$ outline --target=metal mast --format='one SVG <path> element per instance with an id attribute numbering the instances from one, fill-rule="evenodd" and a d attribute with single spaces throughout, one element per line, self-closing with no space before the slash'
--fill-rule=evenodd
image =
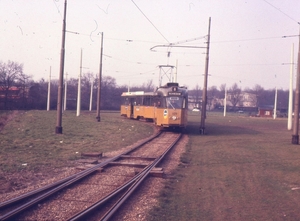
<path id="1" fill-rule="evenodd" d="M 51 110 L 50 109 L 50 101 L 51 87 L 51 65 L 50 68 L 50 72 L 49 76 L 48 89 L 47 104 L 47 111 Z"/>
<path id="2" fill-rule="evenodd" d="M 292 106 L 293 100 L 293 77 L 294 61 L 294 44 L 292 44 L 291 55 L 290 73 L 289 92 L 289 96 L 288 113 L 288 121 L 287 128 L 288 130 L 292 130 L 292 114 L 293 110 Z"/>
<path id="3" fill-rule="evenodd" d="M 59 81 L 58 90 L 57 109 L 57 117 L 56 128 L 55 130 L 56 134 L 62 134 L 62 106 L 63 82 L 64 65 L 65 49 L 65 42 L 66 24 L 66 14 L 67 4 L 67 0 L 65 0 L 64 7 L 64 15 L 62 33 L 62 44 L 61 51 L 60 70 Z"/>
<path id="4" fill-rule="evenodd" d="M 201 117 L 201 121 L 199 130 L 200 134 L 204 134 L 205 132 L 205 123 L 206 113 L 207 95 L 207 87 L 208 75 L 209 57 L 210 36 L 210 35 L 211 17 L 209 19 L 208 36 L 207 43 L 206 60 L 205 70 L 204 79 L 204 84 L 202 96 L 202 104 Z"/>
<path id="5" fill-rule="evenodd" d="M 277 87 L 275 87 L 275 97 L 274 104 L 274 108 L 273 113 L 274 111 L 273 115 L 273 119 L 276 119 L 277 115 Z"/>
<path id="6" fill-rule="evenodd" d="M 78 86 L 77 101 L 77 109 L 76 116 L 80 116 L 81 106 L 81 84 L 82 68 L 82 48 L 81 50 L 80 65 L 80 71 L 78 79 Z"/>
<path id="7" fill-rule="evenodd" d="M 299 38 L 298 55 L 297 71 L 296 88 L 295 94 L 294 111 L 294 118 L 293 129 L 292 140 L 292 144 L 299 144 L 299 133 L 298 135 L 299 129 L 299 110 L 300 88 L 300 35 L 299 33 Z"/>
<path id="8" fill-rule="evenodd" d="M 90 102 L 89 111 L 93 110 L 92 109 L 92 105 L 93 95 L 93 80 L 92 78 L 91 84 L 90 97 Z"/>
<path id="9" fill-rule="evenodd" d="M 103 31 L 101 34 L 101 44 L 100 55 L 100 59 L 99 76 L 98 83 L 97 100 L 97 114 L 96 118 L 98 122 L 102 121 L 100 119 L 100 111 L 101 95 L 101 89 L 102 73 L 102 65 L 103 49 Z"/>
<path id="10" fill-rule="evenodd" d="M 67 75 L 69 74 L 66 74 L 65 86 L 64 97 L 64 111 L 66 111 L 67 101 Z"/>

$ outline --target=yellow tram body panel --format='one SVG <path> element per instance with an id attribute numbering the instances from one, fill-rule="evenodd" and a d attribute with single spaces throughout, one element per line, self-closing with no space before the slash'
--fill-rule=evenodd
<path id="1" fill-rule="evenodd" d="M 140 118 L 143 114 L 144 110 L 143 111 L 143 107 L 142 107 L 140 105 L 132 107 L 134 108 L 133 113 L 133 118 L 136 119 Z"/>
<path id="2" fill-rule="evenodd" d="M 147 106 L 139 106 L 141 105 L 133 106 L 132 107 L 129 105 L 121 105 L 121 116 L 123 116 L 129 118 L 139 119 L 141 118 L 150 119 L 154 119 L 155 115 L 155 110 L 153 110 L 157 107 Z"/>
<path id="3" fill-rule="evenodd" d="M 137 111 L 134 111 L 135 113 L 136 118 L 140 118 L 149 119 L 154 119 L 154 112 L 155 107 L 151 106 L 136 106 L 135 109 Z"/>
<path id="4" fill-rule="evenodd" d="M 121 105 L 121 111 L 120 109 L 121 115 L 122 116 L 130 118 L 130 106 L 126 105 Z"/>
<path id="5" fill-rule="evenodd" d="M 157 126 L 168 127 L 185 127 L 187 124 L 187 111 L 182 109 L 165 109 L 157 108 L 156 115 L 156 124 Z"/>
<path id="6" fill-rule="evenodd" d="M 151 106 L 144 106 L 144 118 L 149 119 L 153 119 L 154 117 L 154 111 L 155 107 Z"/>

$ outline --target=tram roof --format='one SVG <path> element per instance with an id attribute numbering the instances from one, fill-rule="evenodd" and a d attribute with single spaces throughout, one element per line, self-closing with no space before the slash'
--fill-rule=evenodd
<path id="1" fill-rule="evenodd" d="M 121 96 L 133 96 L 131 97 L 140 96 L 152 96 L 156 94 L 153 92 L 152 92 L 136 91 L 134 92 L 123 92 Z"/>

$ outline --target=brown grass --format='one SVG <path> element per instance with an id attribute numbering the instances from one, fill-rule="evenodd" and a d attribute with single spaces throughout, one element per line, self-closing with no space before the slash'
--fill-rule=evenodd
<path id="1" fill-rule="evenodd" d="M 175 179 L 165 180 L 165 187 L 160 196 L 160 205 L 153 210 L 148 220 L 300 220 L 299 206 L 300 202 L 300 150 L 299 145 L 291 145 L 292 132 L 287 130 L 287 119 L 270 119 L 243 117 L 236 115 L 224 117 L 220 114 L 209 114 L 206 121 L 206 135 L 198 135 L 200 116 L 193 113 L 189 117 L 189 125 L 187 129 L 190 139 L 186 152 L 181 159 L 182 163 L 175 173 Z"/>

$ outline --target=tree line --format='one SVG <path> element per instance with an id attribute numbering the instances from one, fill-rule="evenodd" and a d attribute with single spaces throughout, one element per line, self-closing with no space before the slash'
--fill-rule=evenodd
<path id="1" fill-rule="evenodd" d="M 34 81 L 32 76 L 28 75 L 23 72 L 23 64 L 11 61 L 5 63 L 0 60 L 0 109 L 4 110 L 21 109 L 26 110 L 33 109 L 46 110 L 47 106 L 48 88 L 49 81 L 42 78 L 38 81 Z M 119 110 L 121 103 L 121 96 L 122 92 L 128 91 L 128 87 L 125 85 L 120 86 L 116 84 L 116 79 L 110 76 L 103 76 L 101 83 L 101 109 L 114 110 Z M 274 105 L 275 89 L 269 90 L 265 90 L 261 85 L 256 85 L 252 88 L 246 88 L 243 90 L 235 83 L 226 90 L 232 95 L 230 97 L 232 105 L 237 106 L 241 92 L 247 92 L 255 95 L 257 107 L 264 105 Z M 95 110 L 97 102 L 97 92 L 98 78 L 97 74 L 87 72 L 81 76 L 81 110 L 88 110 L 90 105 L 91 88 L 93 93 L 92 100 L 92 109 Z M 71 78 L 67 80 L 67 89 L 66 110 L 76 110 L 77 106 L 78 79 Z M 222 84 L 219 88 L 212 86 L 208 88 L 207 99 L 209 109 L 214 99 L 224 99 L 226 85 Z M 55 110 L 57 107 L 58 80 L 52 79 L 50 85 L 50 109 Z M 277 101 L 279 110 L 288 108 L 288 91 L 280 89 L 277 93 Z M 151 80 L 141 85 L 131 87 L 129 91 L 142 91 L 149 92 L 155 90 L 155 86 Z M 189 95 L 193 96 L 200 103 L 202 99 L 202 89 L 198 85 L 194 88 L 189 90 Z"/>
<path id="2" fill-rule="evenodd" d="M 240 104 L 243 102 L 243 98 L 242 94 L 247 93 L 252 95 L 247 98 L 247 101 L 253 104 L 256 108 L 269 106 L 274 106 L 275 98 L 275 92 L 276 94 L 275 88 L 266 90 L 261 86 L 257 84 L 252 88 L 248 88 L 242 89 L 236 82 L 232 86 L 228 87 L 224 83 L 218 88 L 215 86 L 208 87 L 207 94 L 207 108 L 210 110 L 219 108 L 224 104 L 216 103 L 213 107 L 213 103 L 217 100 L 223 100 L 225 97 L 225 89 L 227 89 L 227 101 L 231 102 L 231 107 L 233 111 L 238 109 Z M 287 110 L 288 106 L 289 94 L 288 90 L 279 89 L 277 92 L 277 110 L 284 112 Z M 202 99 L 202 91 L 200 87 L 196 86 L 193 90 L 189 91 L 189 95 L 193 96 L 200 100 Z"/>
<path id="3" fill-rule="evenodd" d="M 16 62 L 10 61 L 6 63 L 0 61 L 0 109 L 4 110 L 21 109 L 27 110 L 30 109 L 37 109 L 42 110 L 47 108 L 48 91 L 49 85 L 49 80 L 41 79 L 38 81 L 34 81 L 31 76 L 23 73 L 23 65 Z M 101 81 L 101 109 L 114 110 L 119 110 L 121 102 L 121 94 L 128 90 L 127 85 L 117 86 L 115 78 L 108 76 L 104 76 Z M 88 110 L 90 105 L 91 90 L 92 92 L 92 109 L 96 110 L 98 83 L 99 79 L 97 75 L 87 72 L 89 73 L 83 73 L 81 77 L 81 110 Z M 69 110 L 76 110 L 77 106 L 78 79 L 71 78 L 64 81 L 67 83 L 66 109 Z M 50 109 L 57 109 L 58 85 L 58 79 L 52 79 L 50 85 Z M 131 91 L 137 90 L 154 91 L 154 86 L 151 80 L 139 86 L 132 86 Z"/>

